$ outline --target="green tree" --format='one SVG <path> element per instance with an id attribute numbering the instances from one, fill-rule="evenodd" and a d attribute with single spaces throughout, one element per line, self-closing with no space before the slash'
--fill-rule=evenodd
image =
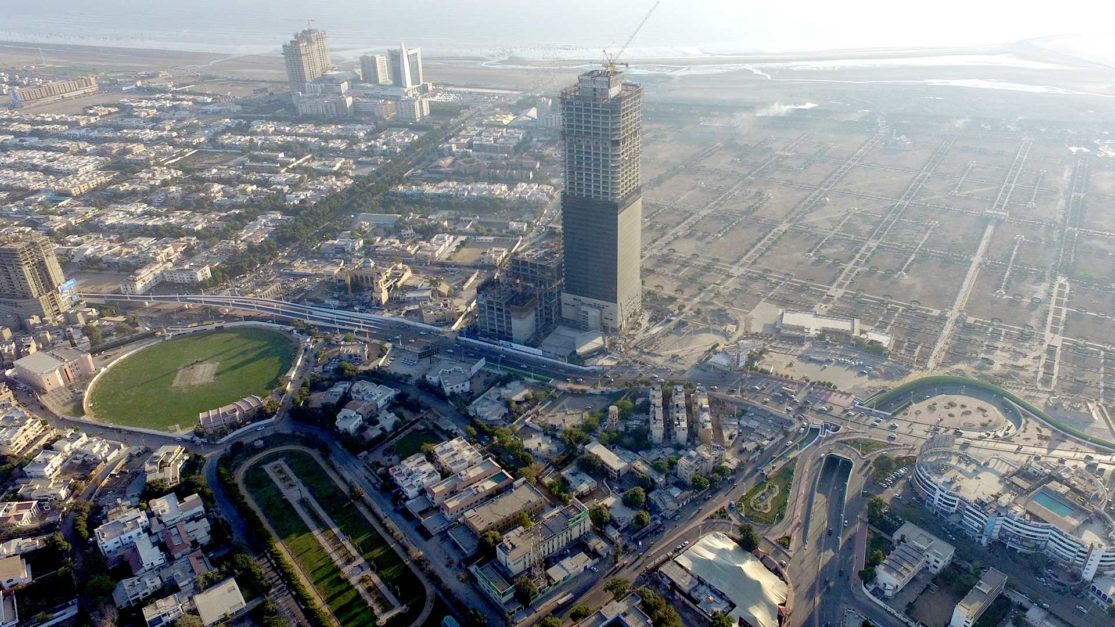
<path id="1" fill-rule="evenodd" d="M 708 479 L 701 475 L 695 475 L 692 479 L 691 484 L 692 488 L 699 491 L 702 491 L 709 488 L 710 483 Z"/>
<path id="2" fill-rule="evenodd" d="M 748 524 L 744 524 L 739 527 L 739 534 L 737 542 L 743 550 L 750 552 L 755 550 L 759 545 L 759 537 L 752 525 Z"/>
<path id="3" fill-rule="evenodd" d="M 633 518 L 630 524 L 630 526 L 633 531 L 637 531 L 647 526 L 651 521 L 651 516 L 647 510 L 639 510 Z"/>
<path id="4" fill-rule="evenodd" d="M 577 462 L 579 468 L 591 476 L 598 477 L 602 475 L 604 466 L 603 461 L 600 457 L 592 453 L 586 453 L 579 456 Z"/>
<path id="5" fill-rule="evenodd" d="M 873 463 L 873 476 L 877 481 L 882 479 L 894 472 L 897 468 L 897 464 L 895 460 L 892 456 L 886 454 L 882 454 L 877 457 Z"/>
<path id="6" fill-rule="evenodd" d="M 497 546 L 502 542 L 502 536 L 500 532 L 495 530 L 490 530 L 483 533 L 480 538 L 481 546 L 485 549 L 488 554 L 494 554 L 495 548 Z"/>
<path id="7" fill-rule="evenodd" d="M 885 559 L 885 555 L 881 549 L 875 549 L 869 554 L 867 562 L 868 566 L 872 568 L 882 563 Z"/>
<path id="8" fill-rule="evenodd" d="M 561 439 L 569 449 L 574 449 L 583 444 L 587 443 L 589 439 L 588 433 L 584 430 L 578 427 L 568 427 L 562 430 Z"/>
<path id="9" fill-rule="evenodd" d="M 879 521 L 881 521 L 887 509 L 887 504 L 880 496 L 874 496 L 867 502 L 868 517 L 870 524 L 877 525 Z"/>
<path id="10" fill-rule="evenodd" d="M 594 526 L 598 529 L 604 529 L 611 521 L 611 515 L 609 510 L 604 506 L 600 504 L 595 504 L 589 511 L 590 518 Z"/>
<path id="11" fill-rule="evenodd" d="M 627 595 L 630 589 L 630 581 L 622 578 L 613 578 L 605 582 L 604 589 L 612 595 L 614 599 L 619 599 Z"/>
<path id="12" fill-rule="evenodd" d="M 523 466 L 516 471 L 516 476 L 519 478 L 525 478 L 528 483 L 537 484 L 536 471 L 532 466 Z"/>
<path id="13" fill-rule="evenodd" d="M 709 619 L 709 627 L 735 627 L 736 624 L 729 615 L 721 612 L 717 612 Z"/>
<path id="14" fill-rule="evenodd" d="M 662 596 L 652 589 L 647 587 L 641 587 L 636 592 L 642 600 L 641 607 L 650 619 L 653 627 L 682 627 L 682 622 L 679 613 L 669 605 Z"/>
<path id="15" fill-rule="evenodd" d="M 592 609 L 583 605 L 579 605 L 574 607 L 570 614 L 570 618 L 575 621 L 579 621 L 586 618 L 592 614 Z"/>
<path id="16" fill-rule="evenodd" d="M 515 580 L 514 585 L 516 598 L 524 606 L 528 606 L 538 593 L 537 585 L 527 577 L 523 576 Z"/>
<path id="17" fill-rule="evenodd" d="M 365 495 L 365 491 L 361 487 L 355 483 L 353 483 L 350 488 L 350 499 L 354 501 L 359 501 L 363 499 Z"/>
<path id="18" fill-rule="evenodd" d="M 622 497 L 622 502 L 628 507 L 635 509 L 642 508 L 646 502 L 646 492 L 642 487 L 636 486 L 626 491 Z"/>
<path id="19" fill-rule="evenodd" d="M 551 615 L 542 619 L 539 623 L 539 627 L 561 627 L 563 623 L 561 619 L 555 616 Z"/>

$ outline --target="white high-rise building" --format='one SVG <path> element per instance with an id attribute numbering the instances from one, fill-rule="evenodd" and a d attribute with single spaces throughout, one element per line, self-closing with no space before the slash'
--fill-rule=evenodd
<path id="1" fill-rule="evenodd" d="M 425 83 L 422 65 L 421 48 L 408 49 L 404 44 L 400 44 L 400 48 L 396 50 L 390 50 L 389 54 L 391 79 L 394 85 L 406 89 Z"/>

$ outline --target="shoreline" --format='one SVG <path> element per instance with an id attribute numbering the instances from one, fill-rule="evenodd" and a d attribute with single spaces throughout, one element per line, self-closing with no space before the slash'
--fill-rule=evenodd
<path id="1" fill-rule="evenodd" d="M 1000 44 L 956 47 L 847 48 L 774 52 L 760 52 L 718 53 L 666 56 L 628 57 L 627 62 L 639 65 L 670 65 L 685 66 L 731 64 L 770 64 L 824 61 L 902 59 L 966 56 L 1012 55 L 1024 58 L 1055 57 L 1059 60 L 1073 59 L 1081 65 L 1102 65 L 1090 61 L 1035 47 L 1024 41 Z M 151 63 L 166 60 L 211 65 L 236 60 L 272 59 L 279 66 L 281 57 L 279 51 L 223 52 L 162 48 L 0 40 L 0 64 L 5 64 L 7 55 L 25 55 L 49 60 L 53 57 L 72 56 L 84 59 L 103 57 L 131 57 Z M 459 53 L 447 54 L 427 53 L 424 59 L 426 63 L 442 65 L 476 64 L 480 67 L 496 69 L 506 65 L 526 65 L 543 69 L 569 69 L 586 64 L 597 64 L 602 60 L 597 56 L 530 56 L 509 51 L 503 54 Z M 335 49 L 332 54 L 344 63 L 356 64 L 358 51 Z"/>

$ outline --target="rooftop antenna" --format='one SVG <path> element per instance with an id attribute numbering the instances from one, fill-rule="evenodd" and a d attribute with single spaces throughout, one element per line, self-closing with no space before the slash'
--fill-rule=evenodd
<path id="1" fill-rule="evenodd" d="M 606 71 L 610 74 L 615 74 L 620 63 L 619 60 L 633 40 L 649 19 L 659 4 L 661 0 L 656 0 L 617 53 L 613 56 L 605 49 L 603 52 L 605 57 L 603 65 Z M 627 67 L 628 63 L 622 63 L 623 67 Z"/>

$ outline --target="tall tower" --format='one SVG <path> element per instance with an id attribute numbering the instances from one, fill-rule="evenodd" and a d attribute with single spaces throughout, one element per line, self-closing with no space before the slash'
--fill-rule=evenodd
<path id="1" fill-rule="evenodd" d="M 424 82 L 421 53 L 421 48 L 408 49 L 404 44 L 400 44 L 399 50 L 389 50 L 391 79 L 396 87 L 408 88 L 420 85 Z"/>
<path id="2" fill-rule="evenodd" d="M 562 318 L 581 328 L 612 333 L 621 332 L 641 307 L 641 235 L 642 213 L 640 177 L 642 87 L 623 82 L 623 73 L 612 67 L 580 74 L 577 84 L 563 90 L 561 95 L 565 182 L 562 198 L 564 289 L 562 296 Z"/>
<path id="3" fill-rule="evenodd" d="M 70 299 L 61 293 L 60 287 L 66 282 L 50 241 L 42 237 L 32 237 L 25 239 L 7 242 L 0 244 L 0 312 L 17 315 L 22 319 L 33 315 L 52 320 L 70 309 Z"/>
<path id="4" fill-rule="evenodd" d="M 386 84 L 390 83 L 387 59 L 385 55 L 361 55 L 360 60 L 362 78 L 365 83 L 376 84 Z"/>
<path id="5" fill-rule="evenodd" d="M 295 35 L 293 39 L 283 45 L 282 49 L 291 93 L 298 93 L 303 91 L 306 84 L 318 78 L 333 69 L 332 62 L 326 39 L 326 32 L 315 29 L 305 29 Z"/>

